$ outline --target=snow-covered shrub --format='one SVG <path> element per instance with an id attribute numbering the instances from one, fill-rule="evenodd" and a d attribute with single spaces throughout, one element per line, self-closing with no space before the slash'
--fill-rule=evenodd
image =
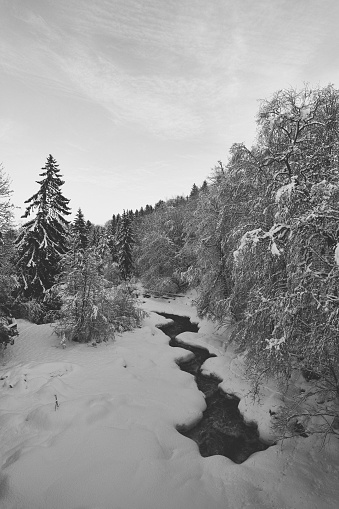
<path id="1" fill-rule="evenodd" d="M 44 323 L 44 319 L 45 317 L 46 311 L 45 307 L 43 303 L 35 299 L 33 299 L 26 301 L 18 301 L 15 306 L 15 309 L 18 315 L 21 318 L 25 319 L 33 323 L 40 324 Z"/>
<path id="2" fill-rule="evenodd" d="M 101 275 L 102 259 L 95 248 L 89 248 L 65 256 L 65 275 L 58 287 L 62 305 L 60 312 L 60 317 L 56 325 L 56 333 L 62 337 L 65 335 L 68 339 L 80 342 L 107 341 L 114 338 L 115 332 L 131 329 L 139 324 L 143 316 L 141 311 L 136 308 L 136 299 L 128 284 L 115 287 Z"/>
<path id="3" fill-rule="evenodd" d="M 113 324 L 115 332 L 121 332 L 129 330 L 139 326 L 146 314 L 136 305 L 136 297 L 133 291 L 133 287 L 126 283 L 124 283 L 112 289 L 112 298 L 110 307 L 107 311 L 109 321 Z"/>
<path id="4" fill-rule="evenodd" d="M 62 336 L 63 334 L 69 339 L 81 342 L 98 341 L 106 341 L 109 337 L 113 335 L 113 327 L 105 315 L 105 309 L 108 308 L 111 301 L 110 289 L 106 288 L 105 281 L 99 272 L 99 267 L 101 264 L 101 259 L 95 251 L 95 249 L 89 249 L 85 251 L 81 250 L 70 253 L 64 257 L 64 265 L 65 269 L 64 276 L 61 282 L 58 286 L 59 294 L 62 304 L 60 315 L 61 315 L 56 327 L 56 332 Z"/>
<path id="5" fill-rule="evenodd" d="M 8 344 L 13 344 L 13 339 L 10 334 L 8 330 L 0 320 L 0 354 L 6 349 Z"/>

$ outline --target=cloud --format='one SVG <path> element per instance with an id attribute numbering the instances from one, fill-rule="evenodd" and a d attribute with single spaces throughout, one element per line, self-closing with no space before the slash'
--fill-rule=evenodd
<path id="1" fill-rule="evenodd" d="M 78 0 L 54 2 L 37 1 L 33 4 L 17 0 L 16 5 L 21 6 L 15 11 L 16 31 L 5 30 L 4 44 L 0 55 L 5 71 L 34 81 L 35 85 L 55 93 L 64 93 L 82 97 L 107 111 L 115 125 L 133 126 L 161 138 L 176 140 L 190 140 L 213 135 L 218 137 L 228 124 L 231 114 L 239 122 L 239 111 L 245 112 L 245 103 L 251 101 L 255 109 L 254 98 L 261 97 L 281 86 L 292 85 L 303 76 L 302 71 L 315 56 L 319 37 L 329 15 L 314 8 L 304 9 L 308 3 L 303 0 L 293 7 L 293 15 L 289 16 L 288 2 L 273 2 L 266 0 L 236 2 L 224 0 L 209 2 L 205 0 L 184 1 L 170 0 Z"/>
<path id="2" fill-rule="evenodd" d="M 116 124 L 127 123 L 137 124 L 156 135 L 174 138 L 191 137 L 203 130 L 202 119 L 199 113 L 199 108 L 194 108 L 199 97 L 203 103 L 204 83 L 193 80 L 164 78 L 158 75 L 150 76 L 134 76 L 104 57 L 97 57 L 80 49 L 68 58 L 59 62 L 63 70 L 76 87 L 86 96 L 97 103 L 110 112 L 113 120 Z"/>
<path id="3" fill-rule="evenodd" d="M 40 87 L 46 87 L 52 91 L 83 96 L 108 111 L 114 123 L 119 125 L 133 124 L 161 138 L 179 139 L 192 139 L 206 132 L 225 103 L 237 95 L 238 84 L 235 78 L 239 57 L 240 35 L 232 36 L 224 33 L 221 26 L 214 23 L 216 11 L 201 1 L 190 3 L 139 1 L 116 2 L 103 0 L 87 2 L 81 1 L 53 4 L 49 16 L 34 12 L 25 3 L 18 17 L 24 28 L 19 38 L 7 45 L 2 55 L 6 71 L 26 76 Z M 218 73 L 212 70 L 217 63 Z"/>
<path id="4" fill-rule="evenodd" d="M 8 143 L 12 141 L 12 137 L 16 130 L 16 125 L 14 121 L 10 119 L 6 119 L 2 118 L 0 120 L 0 138 L 1 142 L 6 143 Z"/>
<path id="5" fill-rule="evenodd" d="M 145 180 L 145 175 L 152 177 L 156 175 L 153 166 L 149 168 L 143 167 L 129 168 L 128 172 L 124 167 L 108 169 L 97 166 L 94 173 L 92 167 L 83 167 L 73 168 L 67 178 L 67 184 L 73 184 L 71 183 L 90 185 L 94 188 L 99 187 L 104 188 L 106 192 L 109 189 L 115 189 L 119 187 L 129 186 L 133 185 L 133 190 L 139 184 L 144 184 Z"/>

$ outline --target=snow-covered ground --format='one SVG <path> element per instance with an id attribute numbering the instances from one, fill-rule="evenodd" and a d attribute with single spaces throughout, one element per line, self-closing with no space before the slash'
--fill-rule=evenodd
<path id="1" fill-rule="evenodd" d="M 58 339 L 49 325 L 36 325 L 19 320 L 19 335 L 14 346 L 8 348 L 0 366 L 0 454 L 2 468 L 0 474 L 0 509 L 291 509 L 318 509 L 337 508 L 339 501 L 339 474 L 338 444 L 333 441 L 332 446 L 321 450 L 319 437 L 295 438 L 253 455 L 240 466 L 221 456 L 202 458 L 195 443 L 176 431 L 176 426 L 192 424 L 200 418 L 206 403 L 190 374 L 180 371 L 175 361 L 192 355 L 187 350 L 168 347 L 168 338 L 154 326 L 167 321 L 151 312 L 143 327 L 117 337 L 114 343 L 93 346 L 68 344 L 66 349 L 60 348 Z M 272 387 L 267 387 L 260 402 L 253 402 L 248 395 L 248 385 L 243 376 L 241 359 L 227 346 L 227 332 L 216 332 L 210 323 L 203 321 L 198 334 L 186 333 L 180 335 L 180 339 L 206 346 L 219 356 L 205 362 L 204 369 L 223 378 L 222 386 L 226 391 L 235 393 L 241 398 L 240 409 L 246 419 L 258 421 L 261 436 L 271 437 L 269 411 L 280 405 L 280 394 Z M 144 299 L 144 309 L 188 316 L 199 321 L 188 297 L 173 299 Z"/>

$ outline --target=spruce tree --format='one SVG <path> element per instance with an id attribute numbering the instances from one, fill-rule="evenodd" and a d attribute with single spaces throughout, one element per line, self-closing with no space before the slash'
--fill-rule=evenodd
<path id="1" fill-rule="evenodd" d="M 72 225 L 72 232 L 74 236 L 74 241 L 77 247 L 77 248 L 84 249 L 88 246 L 88 228 L 81 208 L 79 208 L 76 215 Z"/>
<path id="2" fill-rule="evenodd" d="M 111 228 L 110 233 L 113 237 L 116 233 L 118 224 L 118 216 L 115 216 L 115 214 L 113 214 L 111 224 Z"/>
<path id="3" fill-rule="evenodd" d="M 118 261 L 117 254 L 116 236 L 118 228 L 118 217 L 116 217 L 113 213 L 112 219 L 107 230 L 108 242 L 108 246 L 111 256 L 111 260 L 113 263 Z"/>
<path id="4" fill-rule="evenodd" d="M 119 227 L 117 235 L 118 262 L 120 273 L 123 280 L 128 280 L 131 276 L 133 266 L 132 255 L 132 247 L 134 243 L 134 239 L 132 229 L 132 222 L 129 215 L 124 211 L 119 223 Z"/>
<path id="5" fill-rule="evenodd" d="M 18 266 L 23 286 L 24 297 L 41 299 L 47 290 L 53 286 L 60 271 L 59 263 L 62 255 L 67 251 L 68 222 L 64 216 L 70 215 L 69 200 L 62 195 L 61 188 L 64 183 L 61 177 L 57 162 L 50 154 L 40 176 L 42 180 L 36 182 L 40 185 L 39 191 L 26 201 L 28 205 L 25 213 L 22 217 L 26 218 L 36 211 L 35 217 L 24 224 L 16 240 L 16 244 L 18 252 Z"/>
<path id="6" fill-rule="evenodd" d="M 193 198 L 197 197 L 199 193 L 199 189 L 195 183 L 194 183 L 191 189 L 191 191 L 189 197 L 189 198 Z"/>
<path id="7" fill-rule="evenodd" d="M 202 186 L 201 186 L 199 191 L 202 192 L 206 192 L 208 189 L 208 185 L 206 180 L 204 180 Z"/>

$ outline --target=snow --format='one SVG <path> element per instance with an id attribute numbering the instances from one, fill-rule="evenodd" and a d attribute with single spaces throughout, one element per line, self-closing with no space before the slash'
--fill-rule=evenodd
<path id="1" fill-rule="evenodd" d="M 272 255 L 276 256 L 280 256 L 280 252 L 274 240 L 271 243 L 270 249 L 272 254 Z"/>
<path id="2" fill-rule="evenodd" d="M 261 228 L 259 228 L 247 232 L 243 235 L 240 241 L 239 247 L 233 253 L 234 260 L 236 264 L 238 264 L 241 258 L 242 253 L 245 247 L 248 245 L 252 244 L 252 248 L 256 246 L 259 242 L 262 237 L 263 231 Z"/>
<path id="3" fill-rule="evenodd" d="M 143 307 L 150 312 L 143 327 L 116 337 L 115 343 L 101 344 L 96 347 L 67 343 L 66 349 L 60 348 L 60 340 L 49 325 L 36 325 L 18 319 L 19 334 L 13 347 L 7 349 L 0 368 L 0 453 L 2 469 L 0 475 L 0 509 L 288 509 L 324 509 L 336 507 L 339 499 L 338 472 L 338 446 L 334 443 L 331 448 L 321 449 L 319 437 L 294 438 L 253 455 L 240 466 L 221 456 L 202 458 L 195 443 L 178 432 L 176 426 L 192 425 L 200 418 L 205 407 L 204 395 L 197 389 L 193 376 L 180 370 L 175 362 L 193 355 L 188 351 L 167 346 L 169 339 L 155 325 L 169 321 L 152 311 L 184 315 L 199 323 L 199 334 L 184 332 L 178 339 L 206 347 L 218 356 L 207 360 L 204 365 L 205 373 L 215 373 L 223 379 L 221 387 L 228 392 L 236 393 L 241 399 L 239 408 L 247 420 L 257 420 L 262 437 L 270 436 L 269 412 L 282 403 L 282 396 L 272 384 L 264 388 L 261 401 L 252 401 L 241 358 L 228 344 L 228 329 L 216 330 L 210 322 L 199 320 L 191 303 L 192 296 L 174 299 L 144 299 Z"/>
<path id="4" fill-rule="evenodd" d="M 311 113 L 311 107 L 308 105 L 303 105 L 300 109 L 300 119 L 304 121 L 308 120 L 309 117 Z"/>
<path id="5" fill-rule="evenodd" d="M 277 191 L 275 197 L 275 202 L 278 203 L 280 202 L 282 197 L 287 196 L 290 200 L 291 195 L 295 188 L 296 184 L 296 180 L 297 180 L 295 176 L 291 176 L 291 182 L 287 184 L 280 187 Z"/>
<path id="6" fill-rule="evenodd" d="M 271 351 L 274 350 L 280 350 L 280 345 L 284 343 L 285 343 L 286 339 L 284 336 L 280 338 L 273 338 L 265 339 L 266 343 L 267 341 L 267 346 L 264 348 Z"/>
<path id="7" fill-rule="evenodd" d="M 339 266 L 339 243 L 337 243 L 334 254 L 335 258 L 335 261 L 338 266 Z"/>

